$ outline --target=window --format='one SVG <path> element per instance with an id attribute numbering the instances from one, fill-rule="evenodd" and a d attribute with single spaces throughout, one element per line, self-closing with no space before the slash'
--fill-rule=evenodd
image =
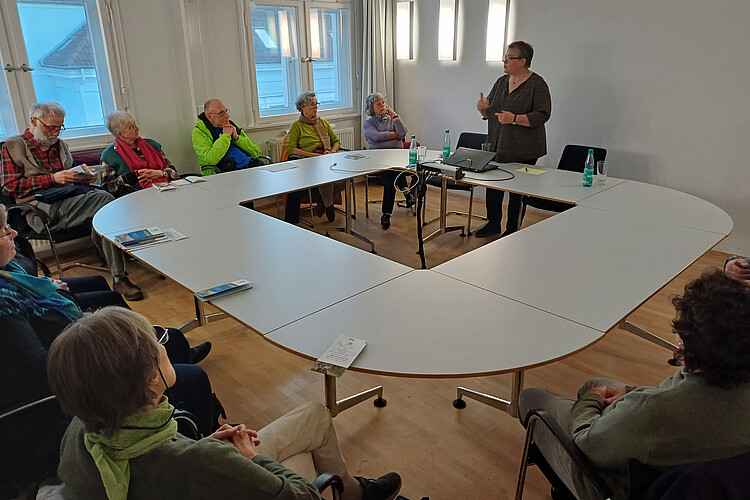
<path id="1" fill-rule="evenodd" d="M 311 89 L 315 91 L 321 110 L 348 108 L 352 107 L 352 8 L 350 3 L 325 3 L 309 1 L 274 3 L 270 0 L 266 2 L 250 2 L 250 25 L 249 33 L 252 48 L 258 118 L 265 118 L 282 115 L 296 114 L 295 99 L 303 90 Z"/>
<path id="2" fill-rule="evenodd" d="M 11 127 L 3 120 L 0 135 L 16 133 L 16 128 L 22 131 L 28 120 L 28 107 L 36 101 L 57 101 L 67 112 L 63 137 L 67 139 L 108 134 L 104 124 L 104 116 L 118 107 L 110 67 L 115 65 L 108 58 L 105 28 L 111 29 L 113 13 L 108 0 L 38 0 L 2 0 L 6 6 L 2 13 L 10 18 L 6 20 L 8 47 L 0 57 L 13 68 L 6 75 L 8 84 L 17 86 L 19 97 L 11 101 L 16 109 L 16 126 Z M 0 104 L 8 96 L 7 89 L 0 88 Z M 100 19 L 105 20 L 105 27 L 100 23 Z M 118 104 L 124 107 L 124 101 Z"/>

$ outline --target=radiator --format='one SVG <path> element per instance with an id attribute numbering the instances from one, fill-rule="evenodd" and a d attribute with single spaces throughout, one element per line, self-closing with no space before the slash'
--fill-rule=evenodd
<path id="1" fill-rule="evenodd" d="M 266 141 L 266 153 L 274 163 L 280 161 L 283 144 L 283 137 L 275 139 L 270 139 Z M 351 150 L 354 149 L 354 127 L 348 127 L 338 130 L 334 130 L 336 134 L 341 142 L 341 147 Z"/>

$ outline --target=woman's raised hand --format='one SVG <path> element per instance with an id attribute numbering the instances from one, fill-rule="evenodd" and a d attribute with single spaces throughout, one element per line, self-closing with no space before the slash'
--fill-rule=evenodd
<path id="1" fill-rule="evenodd" d="M 477 103 L 477 109 L 480 113 L 481 115 L 486 117 L 488 109 L 489 109 L 490 103 L 488 98 L 484 97 L 483 93 L 480 92 L 480 97 Z"/>

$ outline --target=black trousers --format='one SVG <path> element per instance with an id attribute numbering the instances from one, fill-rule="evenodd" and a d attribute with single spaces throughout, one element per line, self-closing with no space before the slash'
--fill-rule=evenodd
<path id="1" fill-rule="evenodd" d="M 381 173 L 381 177 L 384 187 L 383 191 L 382 210 L 382 214 L 391 214 L 393 210 L 395 199 L 396 187 L 403 191 L 403 190 L 408 188 L 407 175 L 398 171 L 392 170 L 388 170 Z"/>
<path id="2" fill-rule="evenodd" d="M 520 228 L 525 212 L 525 205 L 523 201 L 524 196 L 516 193 L 509 193 L 508 210 L 508 216 L 505 230 L 502 234 L 509 234 L 515 232 Z M 501 190 L 491 189 L 487 189 L 485 201 L 488 221 L 488 225 L 494 227 L 500 227 L 503 213 L 503 201 L 505 192 Z M 533 160 L 518 162 L 524 164 L 535 165 L 537 160 Z"/>

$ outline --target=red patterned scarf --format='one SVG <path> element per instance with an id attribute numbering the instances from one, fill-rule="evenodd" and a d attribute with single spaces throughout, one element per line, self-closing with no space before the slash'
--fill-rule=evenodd
<path id="1" fill-rule="evenodd" d="M 139 137 L 136 141 L 135 146 L 140 149 L 145 159 L 140 158 L 130 146 L 119 138 L 115 138 L 115 150 L 125 161 L 131 171 L 135 173 L 142 169 L 148 169 L 163 170 L 166 165 L 162 154 L 153 147 L 143 138 Z M 138 181 L 142 188 L 146 188 L 151 187 L 152 183 L 169 182 L 168 177 L 162 177 L 152 181 Z"/>

